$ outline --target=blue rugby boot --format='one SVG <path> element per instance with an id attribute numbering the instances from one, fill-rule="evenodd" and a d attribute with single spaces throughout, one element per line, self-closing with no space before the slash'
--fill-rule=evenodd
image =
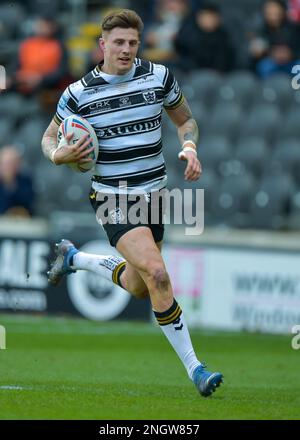
<path id="1" fill-rule="evenodd" d="M 193 373 L 192 379 L 195 385 L 199 392 L 202 396 L 206 397 L 210 396 L 223 381 L 223 375 L 218 372 L 213 373 L 206 371 L 206 367 L 203 363 L 197 367 Z"/>
<path id="2" fill-rule="evenodd" d="M 51 268 L 47 273 L 49 283 L 56 285 L 59 283 L 63 276 L 72 273 L 76 272 L 76 270 L 73 270 L 70 265 L 70 260 L 75 254 L 79 252 L 71 241 L 62 238 L 61 242 L 55 245 L 55 252 L 57 256 L 51 264 Z"/>

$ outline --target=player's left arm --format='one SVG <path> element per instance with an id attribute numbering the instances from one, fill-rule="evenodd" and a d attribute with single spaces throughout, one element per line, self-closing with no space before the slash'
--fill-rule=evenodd
<path id="1" fill-rule="evenodd" d="M 177 107 L 173 108 L 166 108 L 166 112 L 175 125 L 177 126 L 179 139 L 182 146 L 182 150 L 179 155 L 179 159 L 187 161 L 187 165 L 185 171 L 185 179 L 193 181 L 199 179 L 202 171 L 200 162 L 197 156 L 197 145 L 199 133 L 197 123 L 193 118 L 191 110 L 185 98 L 184 97 L 182 103 Z"/>

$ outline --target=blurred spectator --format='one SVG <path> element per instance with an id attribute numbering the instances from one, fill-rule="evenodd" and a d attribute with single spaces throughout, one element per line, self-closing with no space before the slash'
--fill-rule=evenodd
<path id="1" fill-rule="evenodd" d="M 94 69 L 97 65 L 103 61 L 103 56 L 104 58 L 103 52 L 99 44 L 99 38 L 100 37 L 96 38 L 94 47 L 91 51 L 87 62 L 87 72 L 88 72 Z"/>
<path id="2" fill-rule="evenodd" d="M 42 89 L 47 89 L 60 88 L 61 82 L 68 72 L 67 65 L 67 57 L 65 48 L 58 35 L 58 26 L 55 20 L 49 16 L 41 16 L 36 19 L 35 28 L 35 35 L 27 38 L 20 44 L 17 65 L 12 80 L 12 87 L 22 94 L 28 95 L 33 94 Z"/>
<path id="3" fill-rule="evenodd" d="M 295 22 L 296 23 L 300 23 L 300 0 L 289 0 L 288 5 L 288 15 L 291 21 Z"/>
<path id="4" fill-rule="evenodd" d="M 267 0 L 264 5 L 262 21 L 257 30 L 253 34 L 250 39 L 249 49 L 252 68 L 262 77 L 266 77 L 275 72 L 290 72 L 293 64 L 298 58 L 300 54 L 300 34 L 297 26 L 288 19 L 286 3 L 281 0 Z"/>
<path id="5" fill-rule="evenodd" d="M 130 0 L 128 5 L 129 9 L 132 9 L 136 11 L 141 17 L 144 23 L 145 27 L 154 20 L 154 12 L 155 12 L 153 7 L 149 7 L 149 0 Z"/>
<path id="6" fill-rule="evenodd" d="M 32 16 L 36 15 L 40 12 L 38 11 L 43 11 L 43 14 L 52 14 L 52 16 L 59 13 L 59 9 L 60 10 L 65 6 L 63 1 L 57 0 L 14 0 L 13 5 L 14 7 L 16 2 L 17 3 L 21 4 L 26 10 L 27 14 Z"/>
<path id="7" fill-rule="evenodd" d="M 174 62 L 176 55 L 174 48 L 174 40 L 185 16 L 188 12 L 189 0 L 157 0 L 156 5 L 155 18 L 154 22 L 145 29 L 143 45 L 144 43 L 144 49 L 142 57 L 150 60 L 154 62 L 162 63 L 170 65 Z"/>
<path id="8" fill-rule="evenodd" d="M 230 71 L 233 67 L 235 62 L 235 51 L 230 40 L 229 34 L 223 26 L 221 13 L 217 4 L 213 2 L 203 2 L 198 10 L 184 22 L 175 39 L 175 46 L 179 59 L 179 67 L 185 70 L 206 68 L 210 68 L 222 72 Z"/>
<path id="9" fill-rule="evenodd" d="M 295 53 L 290 45 L 288 41 L 283 38 L 278 38 L 278 40 L 273 42 L 269 49 L 268 57 L 264 58 L 258 62 L 256 67 L 256 71 L 260 77 L 264 79 L 275 73 L 285 73 L 291 75 L 294 64 L 299 64 L 300 61 L 296 58 Z"/>
<path id="10" fill-rule="evenodd" d="M 31 177 L 21 172 L 21 158 L 19 153 L 14 146 L 6 146 L 0 149 L 0 214 L 2 214 L 27 217 L 32 215 L 33 211 L 33 206 L 34 196 Z"/>

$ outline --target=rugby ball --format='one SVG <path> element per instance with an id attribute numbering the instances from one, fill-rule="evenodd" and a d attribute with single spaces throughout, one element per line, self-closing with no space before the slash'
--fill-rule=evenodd
<path id="1" fill-rule="evenodd" d="M 91 158 L 93 161 L 82 163 L 77 163 L 75 162 L 66 164 L 75 171 L 84 173 L 91 170 L 94 166 L 98 157 L 99 147 L 98 139 L 94 130 L 90 123 L 85 119 L 77 115 L 71 115 L 64 119 L 60 125 L 57 136 L 57 140 L 58 146 L 57 148 L 61 148 L 67 144 L 66 137 L 69 134 L 73 133 L 72 144 L 75 144 L 80 138 L 88 133 L 90 137 L 90 145 L 86 148 L 90 148 L 93 146 L 94 150 L 89 153 L 87 157 Z"/>

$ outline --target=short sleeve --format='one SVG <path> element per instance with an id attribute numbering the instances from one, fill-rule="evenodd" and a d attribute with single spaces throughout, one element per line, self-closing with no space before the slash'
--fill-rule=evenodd
<path id="1" fill-rule="evenodd" d="M 168 70 L 170 69 L 166 69 L 166 74 L 164 84 L 164 88 L 165 92 L 164 97 L 164 107 L 167 109 L 173 109 L 179 106 L 183 101 L 183 94 L 174 75 Z"/>
<path id="2" fill-rule="evenodd" d="M 67 87 L 61 96 L 58 102 L 56 114 L 55 113 L 54 119 L 57 124 L 59 124 L 67 117 L 73 114 L 77 114 L 78 110 L 78 99 L 76 95 L 76 91 L 75 84 Z"/>

